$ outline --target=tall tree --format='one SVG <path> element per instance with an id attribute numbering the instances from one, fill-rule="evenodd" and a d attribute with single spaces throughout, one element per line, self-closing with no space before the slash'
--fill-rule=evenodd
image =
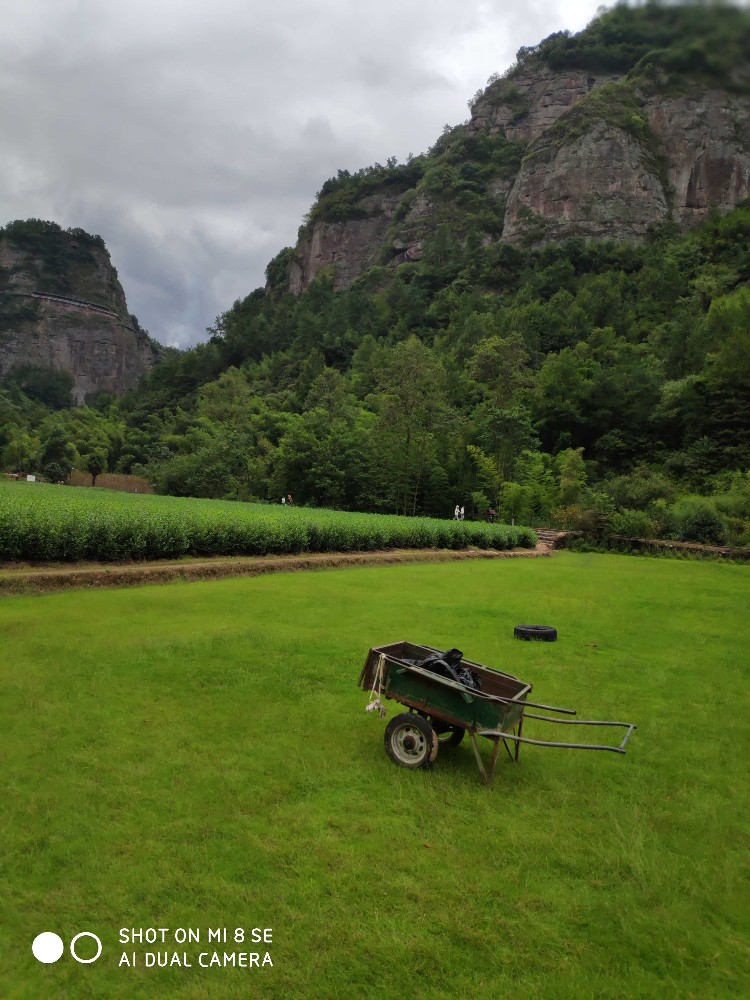
<path id="1" fill-rule="evenodd" d="M 432 351 L 414 335 L 407 340 L 396 345 L 385 358 L 378 376 L 378 400 L 379 418 L 376 444 L 381 468 L 384 472 L 389 501 L 397 511 L 406 514 L 416 513 L 418 497 L 423 480 L 434 459 L 435 439 L 447 429 L 450 416 L 445 390 L 446 384 L 445 370 Z"/>

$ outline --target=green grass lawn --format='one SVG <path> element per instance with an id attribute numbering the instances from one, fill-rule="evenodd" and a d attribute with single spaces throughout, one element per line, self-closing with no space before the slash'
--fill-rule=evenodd
<path id="1" fill-rule="evenodd" d="M 135 589 L 0 599 L 0 831 L 0 996 L 5 1000 L 88 998 L 435 998 L 718 998 L 750 996 L 748 868 L 748 672 L 750 572 L 742 566 L 599 555 L 562 554 L 546 559 L 352 569 Z M 432 772 L 394 767 L 383 750 L 384 721 L 363 712 L 367 697 L 355 684 L 369 646 L 406 638 L 442 647 L 457 645 L 471 658 L 530 680 L 536 700 L 578 708 L 581 716 L 637 722 L 627 756 L 525 747 L 518 765 L 500 757 L 493 786 L 482 787 L 469 745 L 441 752 Z M 272 968 L 197 968 L 208 927 L 273 928 Z M 33 937 L 49 929 L 66 941 L 83 929 L 100 935 L 104 953 L 95 965 L 76 964 L 67 953 L 55 965 L 41 965 L 30 954 Z M 117 941 L 121 927 L 200 928 L 201 945 L 124 946 Z M 555 624 L 561 637 L 555 644 L 517 642 L 512 626 L 525 622 Z M 193 968 L 144 969 L 144 951 L 188 952 Z M 526 734 L 568 738 L 571 727 L 544 730 L 540 722 Z M 136 951 L 135 969 L 117 966 L 122 954 Z M 266 951 L 260 946 L 227 944 L 220 951 Z"/>

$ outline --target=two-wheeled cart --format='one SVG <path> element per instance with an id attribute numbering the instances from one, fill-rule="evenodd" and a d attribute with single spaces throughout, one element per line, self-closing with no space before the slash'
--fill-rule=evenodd
<path id="1" fill-rule="evenodd" d="M 521 744 L 576 749 L 605 750 L 623 754 L 635 725 L 624 722 L 562 719 L 528 712 L 528 708 L 575 716 L 575 710 L 544 705 L 528 701 L 533 686 L 512 675 L 466 659 L 460 662 L 479 678 L 479 690 L 419 666 L 419 662 L 440 651 L 432 647 L 408 642 L 398 642 L 370 649 L 359 679 L 359 686 L 372 692 L 370 707 L 385 712 L 381 699 L 391 699 L 407 707 L 408 711 L 391 718 L 385 732 L 385 749 L 395 764 L 410 768 L 428 768 L 435 760 L 441 743 L 459 744 L 468 731 L 482 779 L 486 785 L 493 776 L 501 742 L 512 760 L 518 761 Z M 522 735 L 524 721 L 529 718 L 558 724 L 623 728 L 627 731 L 618 745 L 548 741 L 528 738 Z M 489 769 L 485 768 L 477 742 L 478 735 L 494 743 Z"/>

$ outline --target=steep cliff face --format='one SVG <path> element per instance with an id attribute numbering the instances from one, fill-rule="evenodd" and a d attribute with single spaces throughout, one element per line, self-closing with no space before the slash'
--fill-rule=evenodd
<path id="1" fill-rule="evenodd" d="M 290 289 L 296 294 L 302 291 L 322 268 L 332 266 L 334 270 L 334 289 L 348 288 L 354 280 L 375 263 L 401 197 L 384 194 L 363 198 L 357 207 L 363 217 L 339 222 L 316 221 L 311 225 L 309 233 L 298 244 L 296 250 L 297 260 L 292 264 L 290 276 Z"/>
<path id="2" fill-rule="evenodd" d="M 663 187 L 644 154 L 641 144 L 626 132 L 601 121 L 595 121 L 585 135 L 573 142 L 560 146 L 548 141 L 535 146 L 525 160 L 508 197 L 503 238 L 510 242 L 530 237 L 535 242 L 544 239 L 561 239 L 571 235 L 583 235 L 593 239 L 637 240 L 645 237 L 649 224 L 668 218 L 669 208 Z"/>
<path id="3" fill-rule="evenodd" d="M 54 224 L 32 220 L 24 223 L 13 223 L 0 232 L 0 378 L 17 366 L 28 364 L 70 372 L 74 377 L 73 395 L 77 404 L 83 403 L 87 394 L 105 390 L 118 394 L 134 386 L 158 357 L 158 348 L 129 316 L 125 296 L 102 240 L 77 230 L 64 231 Z"/>
<path id="4" fill-rule="evenodd" d="M 334 267 L 334 288 L 346 288 L 376 262 L 394 265 L 419 259 L 440 228 L 446 225 L 459 240 L 474 229 L 485 243 L 499 241 L 532 245 L 574 236 L 619 241 L 643 241 L 652 226 L 671 221 L 683 231 L 705 219 L 712 210 L 727 211 L 750 196 L 750 70 L 747 65 L 750 19 L 735 11 L 736 25 L 712 37 L 713 13 L 617 8 L 577 36 L 553 35 L 534 49 L 519 52 L 519 62 L 503 77 L 495 78 L 472 103 L 470 120 L 445 134 L 420 161 L 421 175 L 396 194 L 372 194 L 357 202 L 355 185 L 338 202 L 338 215 L 325 216 L 332 197 L 319 201 L 316 222 L 296 248 L 300 262 L 289 285 L 298 294 L 322 266 Z"/>
<path id="5" fill-rule="evenodd" d="M 531 57 L 510 74 L 489 86 L 485 92 L 472 106 L 472 114 L 468 126 L 469 131 L 476 132 L 486 129 L 492 132 L 502 131 L 508 139 L 529 143 L 537 138 L 571 107 L 598 87 L 618 79 L 620 74 L 594 72 L 582 69 L 574 69 L 558 72 L 551 69 L 539 58 Z"/>
<path id="6" fill-rule="evenodd" d="M 703 220 L 712 208 L 728 210 L 750 194 L 750 97 L 735 96 L 721 91 L 710 91 L 705 93 L 665 98 L 653 97 L 645 103 L 644 109 L 652 128 L 657 135 L 667 163 L 669 185 L 673 193 L 673 211 L 676 219 L 683 229 Z"/>
<path id="7" fill-rule="evenodd" d="M 79 303 L 70 303 L 47 298 L 15 295 L 12 305 L 26 310 L 21 316 L 9 317 L 5 304 L 11 296 L 0 296 L 0 321 L 4 328 L 0 334 L 0 378 L 15 367 L 28 364 L 72 373 L 74 380 L 72 394 L 76 404 L 82 404 L 88 394 L 104 390 L 117 394 L 135 386 L 158 356 L 153 344 L 129 323 L 120 319 L 115 313 L 107 314 L 100 309 Z"/>
<path id="8" fill-rule="evenodd" d="M 728 210 L 750 194 L 750 99 L 720 91 L 696 92 L 671 97 L 626 87 L 625 81 L 608 89 L 608 101 L 586 98 L 556 121 L 531 144 L 508 197 L 503 238 L 513 243 L 534 231 L 540 239 L 559 239 L 572 235 L 619 240 L 642 240 L 651 226 L 671 219 L 683 230 L 705 219 L 712 209 Z"/>

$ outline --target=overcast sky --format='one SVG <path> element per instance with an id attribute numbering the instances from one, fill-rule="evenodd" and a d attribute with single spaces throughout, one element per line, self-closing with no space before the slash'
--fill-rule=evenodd
<path id="1" fill-rule="evenodd" d="M 5 0 L 0 38 L 0 224 L 34 216 L 102 235 L 120 275 L 130 310 L 161 343 L 184 347 L 203 339 L 217 315 L 264 282 L 265 265 L 282 247 L 295 244 L 298 226 L 324 180 L 341 168 L 353 170 L 395 156 L 400 161 L 433 145 L 445 124 L 455 125 L 468 117 L 467 101 L 494 71 L 505 72 L 520 45 L 533 45 L 556 29 L 580 30 L 595 14 L 600 0 L 199 0 Z"/>

